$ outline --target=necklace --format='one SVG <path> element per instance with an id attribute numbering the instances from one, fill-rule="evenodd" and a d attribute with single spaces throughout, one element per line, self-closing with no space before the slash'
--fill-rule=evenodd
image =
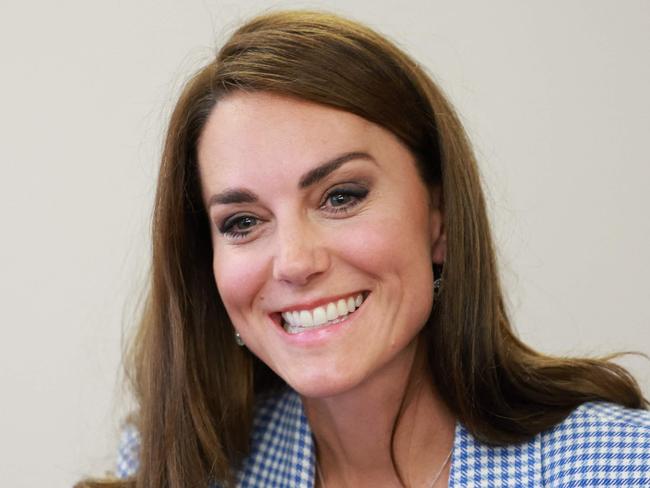
<path id="1" fill-rule="evenodd" d="M 449 452 L 448 454 L 435 475 L 429 485 L 431 487 L 429 488 L 433 488 L 440 477 L 445 467 L 449 461 L 451 457 L 453 450 L 453 444 L 452 447 Z"/>
<path id="2" fill-rule="evenodd" d="M 430 483 L 427 485 L 431 488 L 433 488 L 436 483 L 440 477 L 445 467 L 449 461 L 452 455 L 453 451 L 453 445 L 449 452 Z M 322 488 L 326 488 L 326 486 L 318 460 L 316 460 L 316 470 L 319 481 Z"/>

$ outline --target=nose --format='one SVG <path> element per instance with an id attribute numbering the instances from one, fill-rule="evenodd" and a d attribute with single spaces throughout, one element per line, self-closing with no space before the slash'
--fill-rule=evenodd
<path id="1" fill-rule="evenodd" d="M 310 280 L 326 271 L 330 265 L 330 255 L 316 229 L 305 223 L 295 222 L 289 224 L 279 225 L 277 235 L 276 250 L 273 263 L 273 276 L 276 280 L 299 286 L 307 284 Z"/>

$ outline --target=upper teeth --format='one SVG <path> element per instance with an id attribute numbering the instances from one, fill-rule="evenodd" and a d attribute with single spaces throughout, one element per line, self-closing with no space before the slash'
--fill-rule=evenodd
<path id="1" fill-rule="evenodd" d="M 315 308 L 310 310 L 288 311 L 281 314 L 285 322 L 285 326 L 296 327 L 314 327 L 322 325 L 328 322 L 334 321 L 353 312 L 362 304 L 364 299 L 362 293 L 355 296 L 351 296 L 346 299 L 340 299 Z"/>

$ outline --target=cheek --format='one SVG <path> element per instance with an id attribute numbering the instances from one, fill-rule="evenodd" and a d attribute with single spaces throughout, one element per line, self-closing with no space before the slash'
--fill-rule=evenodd
<path id="1" fill-rule="evenodd" d="M 236 322 L 241 308 L 252 305 L 258 291 L 263 284 L 263 271 L 264 267 L 261 259 L 256 260 L 250 255 L 243 256 L 227 252 L 219 252 L 215 251 L 215 257 L 213 261 L 213 271 L 218 290 L 222 300 L 232 320 Z"/>
<path id="2" fill-rule="evenodd" d="M 373 270 L 378 273 L 383 273 L 391 271 L 398 275 L 405 275 L 424 267 L 427 271 L 431 266 L 431 242 L 427 220 L 422 212 L 409 212 L 404 208 L 393 208 L 393 212 L 384 211 L 366 215 L 358 224 L 346 231 L 345 243 L 339 244 L 340 248 L 344 249 L 347 256 L 369 271 Z"/>
<path id="3" fill-rule="evenodd" d="M 393 207 L 394 211 L 366 216 L 361 224 L 350 230 L 346 237 L 347 244 L 341 244 L 339 248 L 345 253 L 344 260 L 373 277 L 384 292 L 380 295 L 387 309 L 387 313 L 400 323 L 407 325 L 403 330 L 391 330 L 391 334 L 411 333 L 422 326 L 430 315 L 433 302 L 433 270 L 431 248 L 430 224 L 424 212 L 418 212 L 419 207 L 413 206 L 408 208 Z"/>

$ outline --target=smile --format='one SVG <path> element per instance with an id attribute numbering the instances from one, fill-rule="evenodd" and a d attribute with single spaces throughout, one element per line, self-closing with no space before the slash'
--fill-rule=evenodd
<path id="1" fill-rule="evenodd" d="M 285 331 L 290 334 L 297 334 L 305 331 L 328 326 L 336 324 L 346 319 L 352 314 L 361 306 L 367 296 L 361 293 L 342 298 L 314 308 L 309 310 L 304 310 L 286 311 L 281 314 L 283 321 L 282 325 Z"/>

